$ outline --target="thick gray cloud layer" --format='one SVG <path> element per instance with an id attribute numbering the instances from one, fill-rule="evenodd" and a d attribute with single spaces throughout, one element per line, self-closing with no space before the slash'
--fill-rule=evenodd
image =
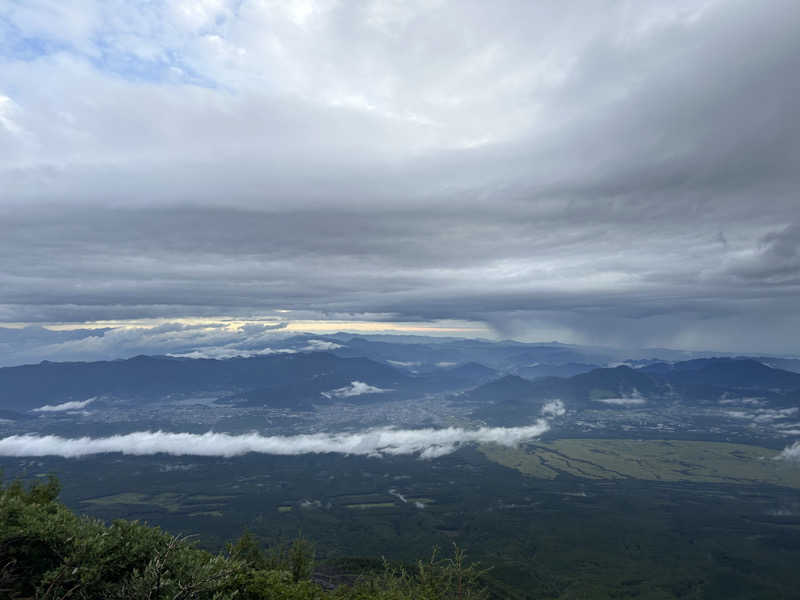
<path id="1" fill-rule="evenodd" d="M 451 318 L 484 322 L 502 336 L 613 344 L 654 345 L 798 353 L 800 280 L 800 14 L 794 2 L 647 2 L 628 4 L 501 2 L 208 2 L 156 5 L 89 3 L 78 8 L 42 2 L 11 3 L 0 10 L 0 179 L 0 321 L 29 322 L 290 313 L 316 317 L 421 320 Z"/>

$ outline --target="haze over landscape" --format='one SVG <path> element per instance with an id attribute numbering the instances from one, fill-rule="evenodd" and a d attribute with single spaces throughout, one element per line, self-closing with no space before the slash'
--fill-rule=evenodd
<path id="1" fill-rule="evenodd" d="M 800 269 L 800 9 L 792 1 L 684 0 L 615 3 L 416 0 L 236 0 L 68 2 L 0 1 L 0 470 L 0 597 L 237 600 L 353 599 L 795 598 L 800 578 Z M 418 560 L 455 543 L 452 558 L 432 559 L 430 572 Z M 491 570 L 465 567 L 461 550 Z"/>

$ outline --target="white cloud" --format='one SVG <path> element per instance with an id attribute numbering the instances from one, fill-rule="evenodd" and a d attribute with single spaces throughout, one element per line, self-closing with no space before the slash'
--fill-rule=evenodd
<path id="1" fill-rule="evenodd" d="M 548 421 L 540 419 L 535 423 L 525 427 L 468 429 L 460 428 L 399 430 L 383 428 L 356 433 L 329 434 L 321 433 L 290 436 L 266 436 L 256 433 L 237 435 L 209 432 L 203 434 L 144 431 L 101 438 L 67 438 L 50 435 L 43 436 L 28 434 L 11 436 L 0 439 L 0 455 L 17 457 L 54 455 L 69 458 L 98 454 L 118 452 L 129 455 L 152 455 L 162 453 L 178 456 L 235 456 L 251 453 L 278 455 L 292 455 L 330 453 L 373 456 L 406 455 L 417 455 L 422 458 L 434 458 L 451 453 L 462 445 L 472 443 L 492 443 L 509 446 L 535 439 L 549 429 Z"/>
<path id="2" fill-rule="evenodd" d="M 239 326 L 226 322 L 209 321 L 198 323 L 166 322 L 155 325 L 143 325 L 116 327 L 102 331 L 84 331 L 81 336 L 64 339 L 66 333 L 44 329 L 19 330 L 20 334 L 11 339 L 7 337 L 8 330 L 0 330 L 0 337 L 5 334 L 5 338 L 0 340 L 0 366 L 45 360 L 58 361 L 88 361 L 130 357 L 138 354 L 161 355 L 195 358 L 229 358 L 235 356 L 253 356 L 296 352 L 288 349 L 273 349 L 280 339 L 289 335 L 285 330 L 286 322 L 265 322 Z M 12 342 L 3 344 L 8 338 Z"/>
<path id="3" fill-rule="evenodd" d="M 297 351 L 290 349 L 277 349 L 265 348 L 258 350 L 246 350 L 234 347 L 210 347 L 190 352 L 175 354 L 171 353 L 167 356 L 182 358 L 205 359 L 225 359 L 237 357 L 246 357 L 261 356 L 279 354 L 293 354 Z"/>
<path id="4" fill-rule="evenodd" d="M 228 12 L 225 5 L 226 3 L 219 0 L 196 0 L 186 1 L 182 0 L 168 4 L 169 11 L 173 16 L 177 23 L 183 26 L 190 31 L 195 31 L 210 23 L 217 17 L 222 14 Z"/>
<path id="5" fill-rule="evenodd" d="M 743 410 L 732 410 L 723 412 L 726 416 L 739 419 L 749 419 L 756 423 L 770 423 L 779 420 L 788 418 L 796 414 L 800 410 L 797 406 L 783 409 L 776 409 L 760 408 L 752 412 L 748 412 Z M 775 424 L 776 427 L 780 427 L 780 424 Z"/>
<path id="6" fill-rule="evenodd" d="M 55 405 L 45 405 L 41 407 L 33 409 L 33 412 L 53 412 L 76 411 L 84 408 L 94 401 L 97 398 L 93 397 L 83 401 L 71 401 Z"/>
<path id="7" fill-rule="evenodd" d="M 13 135 L 18 136 L 22 136 L 23 132 L 21 127 L 14 121 L 14 115 L 18 110 L 18 108 L 10 98 L 6 96 L 0 95 L 0 126 Z"/>
<path id="8" fill-rule="evenodd" d="M 792 445 L 784 448 L 778 456 L 776 456 L 776 459 L 789 461 L 792 462 L 800 462 L 800 441 L 795 441 Z"/>
<path id="9" fill-rule="evenodd" d="M 308 341 L 307 345 L 300 350 L 307 351 L 325 351 L 337 349 L 343 346 L 339 344 L 334 342 L 323 340 L 319 340 L 313 339 Z"/>
<path id="10" fill-rule="evenodd" d="M 566 412 L 565 403 L 559 399 L 555 399 L 545 403 L 541 410 L 541 414 L 546 417 L 552 417 L 563 416 Z"/>
<path id="11" fill-rule="evenodd" d="M 725 411 L 724 414 L 729 417 L 739 419 L 749 418 L 751 415 L 744 411 L 740 411 Z"/>
<path id="12" fill-rule="evenodd" d="M 327 398 L 335 397 L 340 398 L 345 398 L 367 394 L 385 393 L 393 390 L 389 389 L 384 389 L 374 386 L 372 386 L 364 382 L 356 381 L 352 381 L 350 385 L 335 389 L 328 392 L 324 392 L 321 394 Z"/>
<path id="13" fill-rule="evenodd" d="M 394 496 L 398 498 L 401 502 L 406 503 L 408 502 L 407 498 L 402 494 L 398 492 L 394 489 L 389 489 L 389 494 Z"/>
<path id="14" fill-rule="evenodd" d="M 728 405 L 732 404 L 737 405 L 751 405 L 756 406 L 760 405 L 764 403 L 764 398 L 758 397 L 742 397 L 738 398 L 734 397 L 728 397 L 726 393 L 719 401 L 719 404 Z"/>
<path id="15" fill-rule="evenodd" d="M 634 389 L 634 391 L 630 394 L 626 394 L 617 398 L 608 398 L 596 399 L 597 402 L 611 405 L 628 406 L 641 405 L 646 403 L 646 399 L 639 391 Z"/>
<path id="16" fill-rule="evenodd" d="M 388 493 L 396 497 L 405 504 L 409 503 L 409 500 L 405 496 L 394 489 L 390 489 Z M 425 504 L 419 501 L 413 501 L 412 504 L 418 509 L 425 509 Z"/>
<path id="17" fill-rule="evenodd" d="M 781 409 L 759 409 L 756 415 L 753 416 L 753 420 L 760 423 L 771 422 L 777 420 L 784 419 L 796 414 L 800 409 L 796 407 Z"/>

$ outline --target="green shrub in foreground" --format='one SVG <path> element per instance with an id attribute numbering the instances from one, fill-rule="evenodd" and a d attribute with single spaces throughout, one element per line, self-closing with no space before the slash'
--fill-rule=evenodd
<path id="1" fill-rule="evenodd" d="M 252 535 L 246 533 L 227 548 L 227 554 L 217 555 L 195 548 L 189 540 L 137 522 L 117 520 L 108 525 L 96 519 L 77 515 L 58 502 L 59 485 L 54 477 L 26 488 L 19 481 L 0 487 L 0 598 L 47 600 L 335 600 L 477 600 L 487 597 L 477 584 L 482 572 L 465 564 L 463 551 L 456 547 L 452 558 L 439 558 L 435 551 L 430 560 L 418 562 L 411 570 L 385 564 L 382 573 L 362 577 L 352 585 L 327 590 L 313 580 L 314 549 L 310 542 L 301 537 L 288 544 L 263 551 Z"/>

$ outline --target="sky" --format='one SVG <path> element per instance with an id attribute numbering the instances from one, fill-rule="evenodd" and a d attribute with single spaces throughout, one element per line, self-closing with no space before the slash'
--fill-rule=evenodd
<path id="1" fill-rule="evenodd" d="M 6 0 L 0 8 L 0 350 L 28 361 L 36 344 L 79 344 L 110 355 L 125 354 L 137 335 L 185 344 L 182 335 L 257 336 L 278 329 L 393 331 L 609 345 L 800 355 L 800 9 L 794 0 L 680 2 L 288 1 L 213 0 L 126 2 Z"/>

